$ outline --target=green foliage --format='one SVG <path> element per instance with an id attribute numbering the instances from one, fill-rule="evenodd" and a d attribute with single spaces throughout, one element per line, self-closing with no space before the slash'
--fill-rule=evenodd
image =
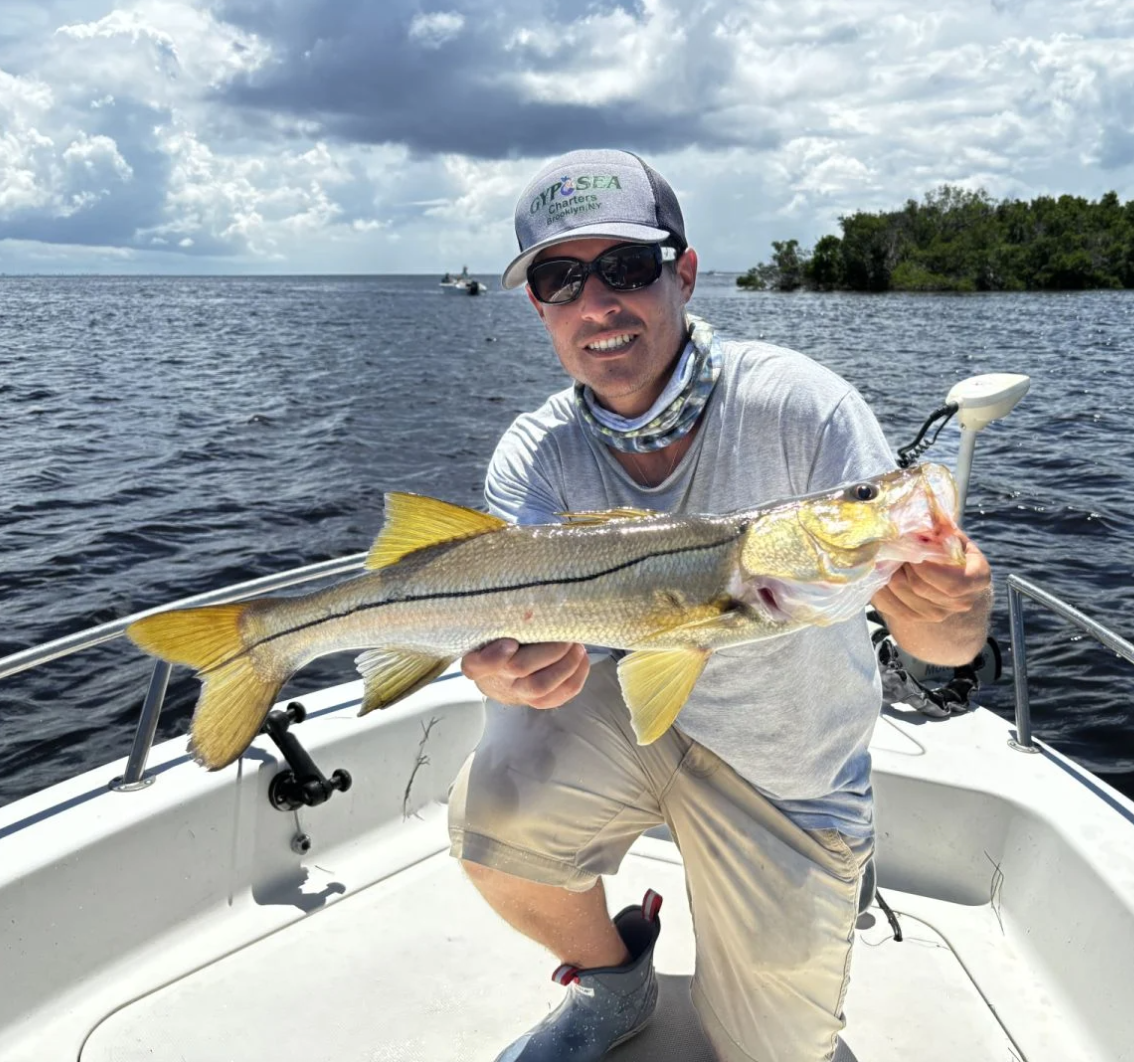
<path id="1" fill-rule="evenodd" d="M 763 263 L 751 268 L 744 274 L 737 278 L 737 286 L 751 290 L 766 290 L 769 286 L 769 276 L 773 268 Z"/>
<path id="2" fill-rule="evenodd" d="M 1069 195 L 1039 197 L 1030 202 L 1015 200 L 994 201 L 984 190 L 972 191 L 945 184 L 919 202 L 910 198 L 901 210 L 875 213 L 859 212 L 839 218 L 842 236 L 826 235 L 818 241 L 812 253 L 801 251 L 797 240 L 773 241 L 772 263 L 755 266 L 736 282 L 742 287 L 791 291 L 802 286 L 815 290 L 900 291 L 1008 291 L 1134 287 L 1134 200 L 1123 204 L 1112 190 L 1095 202 Z"/>
<path id="3" fill-rule="evenodd" d="M 832 290 L 843 286 L 845 279 L 845 270 L 841 239 L 832 235 L 826 235 L 818 241 L 805 267 L 804 274 L 805 281 L 812 287 L 821 290 Z"/>
<path id="4" fill-rule="evenodd" d="M 773 261 L 769 263 L 762 263 L 750 269 L 737 279 L 737 286 L 751 290 L 759 290 L 772 289 L 780 291 L 794 291 L 803 285 L 807 259 L 807 252 L 800 252 L 798 240 L 792 239 L 787 241 L 773 241 Z"/>
<path id="5" fill-rule="evenodd" d="M 777 288 L 782 291 L 791 291 L 802 287 L 806 252 L 801 257 L 798 241 L 794 239 L 786 241 L 773 241 L 773 263 L 777 276 Z"/>
<path id="6" fill-rule="evenodd" d="M 935 291 L 976 291 L 975 285 L 969 280 L 955 280 L 948 276 L 932 272 L 920 264 L 908 260 L 899 263 L 891 273 L 889 290 L 926 292 Z"/>
<path id="7" fill-rule="evenodd" d="M 843 230 L 842 245 L 845 284 L 855 291 L 884 291 L 888 289 L 892 270 L 897 263 L 901 230 L 889 225 L 886 216 L 859 213 L 839 219 Z"/>

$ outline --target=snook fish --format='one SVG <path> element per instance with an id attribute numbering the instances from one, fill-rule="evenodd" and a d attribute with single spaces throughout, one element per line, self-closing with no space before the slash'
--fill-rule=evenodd
<path id="1" fill-rule="evenodd" d="M 807 625 L 830 625 L 857 614 L 903 562 L 965 563 L 955 518 L 956 488 L 945 467 L 925 465 L 796 499 L 725 515 L 669 515 L 630 509 L 565 514 L 562 524 L 515 526 L 488 514 L 413 494 L 387 493 L 385 523 L 368 556 L 366 573 L 307 595 L 152 614 L 130 625 L 126 633 L 138 645 L 159 658 L 197 668 L 203 687 L 192 722 L 190 750 L 201 765 L 218 770 L 235 760 L 253 740 L 289 675 L 316 657 L 346 650 L 365 650 L 356 660 L 365 685 L 360 714 L 388 706 L 431 681 L 463 654 L 504 636 L 525 643 L 568 640 L 632 651 L 618 665 L 620 683 L 639 743 L 648 745 L 670 727 L 716 648 L 784 635 Z"/>

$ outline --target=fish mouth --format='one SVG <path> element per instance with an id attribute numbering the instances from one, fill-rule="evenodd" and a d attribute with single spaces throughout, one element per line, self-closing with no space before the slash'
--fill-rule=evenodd
<path id="1" fill-rule="evenodd" d="M 885 544 L 879 552 L 879 559 L 915 563 L 926 561 L 957 565 L 965 564 L 964 540 L 956 520 L 958 495 L 954 481 L 945 468 L 935 465 L 919 466 L 908 492 L 893 505 L 892 517 L 897 533 L 896 540 Z"/>

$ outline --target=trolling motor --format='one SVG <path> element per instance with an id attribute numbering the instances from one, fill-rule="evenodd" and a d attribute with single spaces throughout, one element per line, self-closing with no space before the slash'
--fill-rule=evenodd
<path id="1" fill-rule="evenodd" d="M 955 668 L 929 664 L 901 650 L 890 636 L 879 613 L 871 609 L 867 615 L 883 681 L 883 696 L 886 703 L 904 703 L 926 715 L 940 718 L 968 709 L 968 698 L 983 682 L 995 681 L 1002 675 L 1002 653 L 994 638 L 989 637 L 983 650 L 969 663 Z M 1023 374 L 995 373 L 972 377 L 958 383 L 950 390 L 944 405 L 930 414 L 912 443 L 897 450 L 899 467 L 907 468 L 916 463 L 936 440 L 944 426 L 956 413 L 961 430 L 961 441 L 954 477 L 958 486 L 957 525 L 962 524 L 977 433 L 991 423 L 1006 416 L 1029 390 L 1030 378 Z M 935 423 L 938 429 L 927 442 L 926 435 Z"/>

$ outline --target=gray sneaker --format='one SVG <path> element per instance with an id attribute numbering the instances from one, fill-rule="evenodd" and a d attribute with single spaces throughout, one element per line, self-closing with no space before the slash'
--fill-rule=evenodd
<path id="1" fill-rule="evenodd" d="M 565 964 L 556 969 L 551 978 L 567 987 L 567 996 L 552 1013 L 503 1051 L 495 1062 L 598 1062 L 609 1050 L 640 1032 L 652 1017 L 657 1001 L 658 989 L 652 961 L 653 950 L 662 926 L 658 915 L 663 898 L 654 891 L 648 889 L 641 904 L 625 908 L 612 920 L 632 957 L 629 963 L 616 967 L 581 969 Z"/>

